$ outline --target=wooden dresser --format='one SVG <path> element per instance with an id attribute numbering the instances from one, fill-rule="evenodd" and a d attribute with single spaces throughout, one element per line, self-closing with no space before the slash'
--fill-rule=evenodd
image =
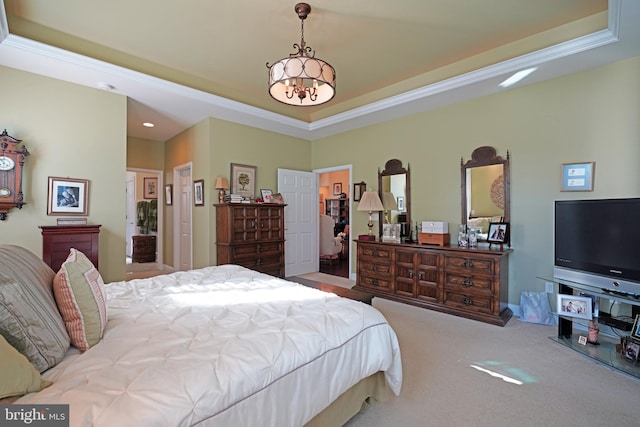
<path id="1" fill-rule="evenodd" d="M 354 289 L 372 293 L 376 296 L 501 326 L 505 325 L 513 314 L 508 307 L 508 255 L 512 250 L 484 249 L 470 249 L 446 246 L 442 247 L 411 244 L 400 244 L 366 241 L 357 241 L 357 281 Z"/>
<path id="2" fill-rule="evenodd" d="M 43 259 L 56 273 L 68 256 L 71 248 L 74 248 L 84 253 L 97 269 L 99 268 L 98 262 L 99 256 L 99 234 L 101 225 L 67 225 L 63 226 L 38 226 L 42 229 L 43 243 Z"/>
<path id="3" fill-rule="evenodd" d="M 223 203 L 215 205 L 216 211 L 216 236 L 217 264 L 237 264 L 261 272 L 280 277 L 284 277 L 285 271 L 284 246 L 285 239 L 284 216 L 284 204 L 266 204 Z"/>

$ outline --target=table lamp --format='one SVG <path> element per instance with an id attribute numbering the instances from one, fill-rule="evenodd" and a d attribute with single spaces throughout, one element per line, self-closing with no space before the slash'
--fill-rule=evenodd
<path id="1" fill-rule="evenodd" d="M 225 194 L 225 190 L 229 189 L 229 185 L 227 179 L 223 177 L 218 177 L 216 178 L 215 187 L 218 191 L 219 189 L 219 203 L 223 203 L 224 201 Z"/>
<path id="2" fill-rule="evenodd" d="M 368 228 L 369 228 L 368 235 L 373 237 L 372 227 L 373 229 L 373 224 L 372 215 L 373 211 L 383 211 L 384 207 L 379 197 L 377 192 L 369 190 L 364 192 L 360 201 L 357 211 L 368 211 L 369 215 Z"/>

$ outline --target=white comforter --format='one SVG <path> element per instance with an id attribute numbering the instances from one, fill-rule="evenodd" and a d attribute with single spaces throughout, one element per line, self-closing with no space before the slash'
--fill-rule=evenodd
<path id="1" fill-rule="evenodd" d="M 385 371 L 387 383 L 395 394 L 399 393 L 402 380 L 401 358 L 396 335 L 381 314 L 370 306 L 233 265 L 224 265 L 141 280 L 107 284 L 109 320 L 104 338 L 99 344 L 82 354 L 73 348 L 61 363 L 42 376 L 55 384 L 44 390 L 21 398 L 15 403 L 70 403 L 70 426 L 138 427 L 145 426 L 301 426 L 359 380 L 378 371 Z"/>

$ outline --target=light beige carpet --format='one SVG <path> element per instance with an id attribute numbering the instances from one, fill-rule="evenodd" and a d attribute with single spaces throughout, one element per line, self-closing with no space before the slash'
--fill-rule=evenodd
<path id="1" fill-rule="evenodd" d="M 365 406 L 364 410 L 347 423 L 347 427 L 430 426 L 583 426 L 640 425 L 640 380 L 618 373 L 547 338 L 556 335 L 556 327 L 521 322 L 513 317 L 504 328 L 377 298 L 373 298 L 373 306 L 382 312 L 397 333 L 402 353 L 404 380 L 401 395 L 386 402 L 373 401 Z M 523 384 L 512 383 L 509 379 L 517 380 Z"/>
<path id="2" fill-rule="evenodd" d="M 297 276 L 307 279 L 330 284 L 347 288 L 351 288 L 355 285 L 355 281 L 350 280 L 344 277 L 337 276 L 331 275 L 325 273 L 317 272 L 309 273 Z"/>

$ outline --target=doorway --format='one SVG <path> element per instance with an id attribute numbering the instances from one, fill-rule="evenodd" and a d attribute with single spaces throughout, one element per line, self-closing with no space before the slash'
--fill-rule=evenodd
<path id="1" fill-rule="evenodd" d="M 126 248 L 125 253 L 126 273 L 129 274 L 163 269 L 162 258 L 163 237 L 162 233 L 163 215 L 162 216 L 163 192 L 159 190 L 163 188 L 162 171 L 143 169 L 127 168 L 126 177 L 126 229 L 125 234 Z"/>
<path id="2" fill-rule="evenodd" d="M 323 273 L 347 278 L 351 278 L 351 248 L 352 244 L 350 236 L 351 212 L 351 194 L 352 180 L 351 176 L 352 168 L 348 165 L 315 170 L 318 178 L 318 188 L 319 214 L 329 216 L 333 221 L 332 235 L 320 236 L 318 242 L 319 247 L 325 246 L 326 254 L 320 253 L 320 262 L 319 271 Z M 326 240 L 329 240 L 331 250 L 326 250 Z M 325 239 L 325 244 L 321 244 L 321 239 Z M 331 230 L 324 232 L 331 234 Z"/>

